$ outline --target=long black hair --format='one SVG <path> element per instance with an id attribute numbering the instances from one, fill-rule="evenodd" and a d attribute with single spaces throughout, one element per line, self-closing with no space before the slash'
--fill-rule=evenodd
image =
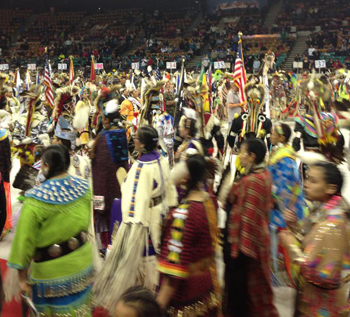
<path id="1" fill-rule="evenodd" d="M 343 185 L 343 176 L 342 174 L 336 165 L 336 164 L 330 162 L 322 161 L 323 162 L 318 162 L 312 165 L 312 167 L 317 167 L 323 169 L 324 179 L 328 185 L 335 185 L 337 186 L 337 190 L 336 194 L 341 194 L 341 192 Z"/>
<path id="2" fill-rule="evenodd" d="M 72 146 L 72 142 L 71 141 L 66 139 L 60 138 L 56 136 L 59 139 L 63 146 L 64 146 L 69 150 L 71 150 Z M 62 129 L 62 131 L 65 131 L 70 132 L 70 130 L 68 129 Z"/>
<path id="3" fill-rule="evenodd" d="M 247 151 L 249 154 L 254 153 L 256 157 L 255 162 L 255 164 L 259 164 L 263 162 L 265 158 L 267 150 L 265 144 L 262 140 L 255 138 L 245 140 L 242 144 L 243 145 L 241 146 L 246 145 L 247 149 Z"/>
<path id="4" fill-rule="evenodd" d="M 41 159 L 43 162 L 48 164 L 50 168 L 47 175 L 46 174 L 46 179 L 49 179 L 56 176 L 61 174 L 67 172 L 68 169 L 70 165 L 70 157 L 68 149 L 64 146 L 58 145 L 52 145 L 47 148 L 44 151 L 42 155 Z"/>
<path id="5" fill-rule="evenodd" d="M 288 124 L 283 123 L 279 123 L 277 124 L 281 127 L 283 134 L 282 134 L 285 138 L 285 143 L 288 143 L 292 133 L 292 131 Z"/>
<path id="6" fill-rule="evenodd" d="M 195 154 L 188 157 L 187 161 L 186 159 L 186 163 L 189 173 L 189 179 L 187 183 L 187 195 L 191 190 L 198 189 L 199 189 L 199 184 L 203 184 L 204 178 L 205 178 L 206 168 L 206 162 L 203 156 L 199 154 Z"/>
<path id="7" fill-rule="evenodd" d="M 155 128 L 151 127 L 153 126 L 147 125 L 149 126 L 143 126 L 138 129 L 138 136 L 139 140 L 144 146 L 145 151 L 148 153 L 153 151 L 157 149 L 158 143 L 158 133 Z"/>
<path id="8" fill-rule="evenodd" d="M 192 138 L 194 138 L 196 136 L 197 132 L 196 122 L 197 122 L 195 119 L 191 118 L 184 117 L 183 122 L 185 128 L 189 130 L 188 136 Z"/>
<path id="9" fill-rule="evenodd" d="M 139 286 L 135 286 L 128 289 L 121 297 L 119 301 L 123 302 L 126 306 L 131 307 L 137 311 L 137 317 L 161 317 L 162 315 L 161 309 L 159 305 L 156 300 L 154 293 L 147 289 L 143 287 Z"/>
<path id="10" fill-rule="evenodd" d="M 105 114 L 105 118 L 109 119 L 111 127 L 113 126 L 117 127 L 121 121 L 122 119 L 121 115 L 119 111 L 119 110 L 116 111 L 111 113 Z"/>

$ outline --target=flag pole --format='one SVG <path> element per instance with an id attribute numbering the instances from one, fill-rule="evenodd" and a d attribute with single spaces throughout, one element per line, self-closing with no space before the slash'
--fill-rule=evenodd
<path id="1" fill-rule="evenodd" d="M 201 122 L 201 130 L 200 128 L 201 137 L 205 138 L 204 137 L 204 116 L 203 97 L 203 80 L 205 72 L 204 67 L 204 60 L 202 59 L 201 71 L 201 75 L 199 78 L 200 90 L 199 94 L 200 102 L 200 117 L 199 115 Z M 197 110 L 198 112 L 198 109 Z"/>
<path id="2" fill-rule="evenodd" d="M 92 55 L 91 58 L 91 67 L 90 80 L 96 80 L 95 68 L 94 55 Z"/>
<path id="3" fill-rule="evenodd" d="M 74 69 L 73 56 L 71 55 L 69 56 L 70 62 L 70 84 L 71 88 L 73 86 L 74 78 Z"/>
<path id="4" fill-rule="evenodd" d="M 174 120 L 175 134 L 175 136 L 178 128 L 178 124 L 180 121 L 180 117 L 179 119 L 180 113 L 180 107 L 182 103 L 182 94 L 184 79 L 185 60 L 185 58 L 182 58 L 181 65 L 181 69 L 180 80 L 176 98 L 177 100 L 177 104 L 176 104 Z"/>

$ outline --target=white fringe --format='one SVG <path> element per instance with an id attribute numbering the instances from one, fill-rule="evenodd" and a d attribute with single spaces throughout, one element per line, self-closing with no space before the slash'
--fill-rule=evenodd
<path id="1" fill-rule="evenodd" d="M 102 271 L 97 276 L 93 286 L 94 300 L 94 305 L 106 308 L 113 316 L 115 306 L 122 294 L 129 288 L 138 284 L 142 283 L 142 277 L 140 280 L 140 266 L 142 262 L 143 254 L 146 246 L 148 253 L 148 229 L 141 224 L 127 224 L 122 222 L 119 228 L 112 248 L 106 260 Z"/>
<path id="2" fill-rule="evenodd" d="M 20 293 L 21 293 L 19 281 L 19 273 L 17 269 L 9 268 L 8 268 L 6 272 L 6 275 L 4 279 L 4 287 L 5 301 L 7 302 L 11 302 L 14 298 L 18 303 L 20 300 Z"/>
<path id="3" fill-rule="evenodd" d="M 90 222 L 88 230 L 89 243 L 90 242 L 92 246 L 93 266 L 95 273 L 97 274 L 101 271 L 102 267 L 102 259 L 99 253 L 99 249 L 98 244 L 96 238 L 94 226 L 93 209 L 93 203 L 91 203 Z"/>
<path id="4" fill-rule="evenodd" d="M 219 193 L 217 193 L 217 197 L 219 202 L 221 202 L 224 208 L 227 200 L 228 195 L 231 189 L 233 184 L 233 180 L 232 169 L 229 171 L 231 172 L 226 175 L 225 175 L 224 179 L 221 179 L 221 187 Z"/>

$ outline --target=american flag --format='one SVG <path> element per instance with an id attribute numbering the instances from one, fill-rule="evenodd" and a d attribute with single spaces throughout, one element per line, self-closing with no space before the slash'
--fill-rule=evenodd
<path id="1" fill-rule="evenodd" d="M 242 47 L 242 42 L 241 37 L 238 42 L 238 47 L 237 56 L 235 61 L 234 78 L 234 82 L 239 88 L 239 92 L 240 102 L 245 102 L 246 100 L 245 91 L 244 91 L 246 84 L 246 72 L 244 66 L 244 61 Z"/>
<path id="2" fill-rule="evenodd" d="M 52 88 L 51 69 L 51 68 L 48 57 L 47 55 L 46 58 L 44 70 L 44 85 L 46 86 L 45 91 L 45 95 L 46 99 L 51 107 L 52 109 L 54 106 L 54 100 Z"/>

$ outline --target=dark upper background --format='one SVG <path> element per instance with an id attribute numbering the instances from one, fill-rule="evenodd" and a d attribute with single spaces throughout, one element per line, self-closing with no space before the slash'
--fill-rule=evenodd
<path id="1" fill-rule="evenodd" d="M 206 4 L 206 0 L 133 0 L 59 0 L 11 0 L 7 1 L 2 1 L 1 8 L 27 8 L 39 12 L 48 11 L 49 7 L 54 7 L 58 11 L 71 11 L 75 10 L 80 11 L 91 11 L 96 12 L 100 7 L 100 10 L 111 10 L 121 8 L 145 8 L 148 10 L 160 9 L 183 8 L 193 7 Z"/>

